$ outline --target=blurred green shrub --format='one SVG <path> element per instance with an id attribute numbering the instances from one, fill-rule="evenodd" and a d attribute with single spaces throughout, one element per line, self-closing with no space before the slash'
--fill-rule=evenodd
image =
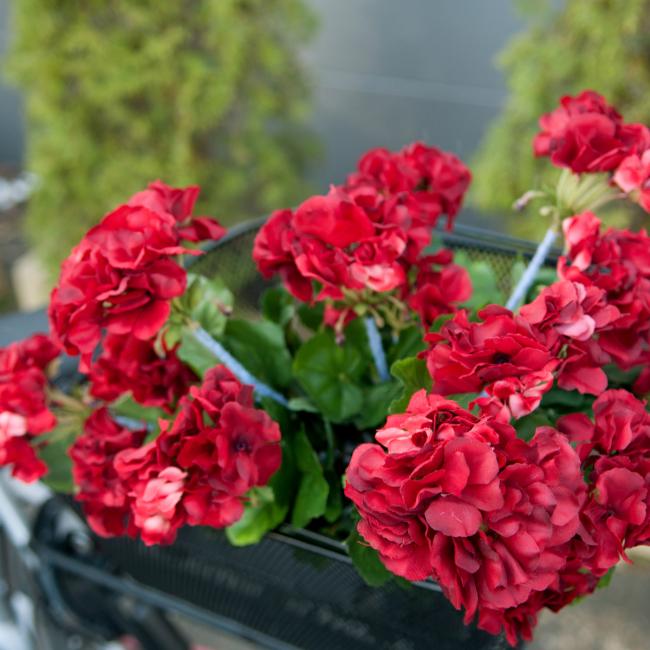
<path id="1" fill-rule="evenodd" d="M 198 208 L 228 223 L 297 201 L 306 191 L 300 174 L 316 150 L 315 141 L 302 124 L 308 102 L 308 90 L 297 52 L 312 32 L 315 23 L 303 0 L 193 0 L 167 2 L 156 0 L 13 0 L 13 46 L 7 65 L 10 76 L 23 88 L 26 97 L 28 149 L 26 167 L 40 176 L 42 183 L 28 206 L 27 234 L 51 269 L 62 259 L 87 228 L 111 208 L 155 178 L 177 185 L 199 183 L 203 188 Z"/>
<path id="2" fill-rule="evenodd" d="M 502 113 L 489 129 L 472 164 L 474 175 L 473 200 L 481 209 L 507 215 L 512 215 L 512 203 L 527 190 L 545 183 L 554 184 L 560 172 L 551 166 L 548 159 L 534 159 L 532 153 L 532 139 L 537 130 L 537 121 L 540 115 L 553 109 L 563 94 L 575 94 L 586 88 L 597 90 L 623 114 L 627 121 L 650 122 L 650 0 L 566 0 L 558 10 L 556 1 L 519 2 L 531 19 L 528 30 L 514 38 L 500 56 L 499 61 L 506 74 L 510 93 Z M 511 229 L 524 236 L 539 236 L 548 225 L 533 217 L 529 218 L 511 217 L 509 223 Z"/>

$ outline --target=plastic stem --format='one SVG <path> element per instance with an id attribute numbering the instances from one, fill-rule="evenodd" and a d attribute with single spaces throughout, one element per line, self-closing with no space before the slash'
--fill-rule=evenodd
<path id="1" fill-rule="evenodd" d="M 523 300 L 527 292 L 534 281 L 540 269 L 553 245 L 558 233 L 556 227 L 551 227 L 546 233 L 536 250 L 526 269 L 511 294 L 506 304 L 506 308 L 512 310 L 516 309 Z"/>
<path id="2" fill-rule="evenodd" d="M 364 318 L 365 327 L 371 353 L 381 381 L 386 382 L 390 380 L 390 374 L 388 370 L 387 362 L 380 336 L 377 326 L 373 317 L 368 316 Z"/>
<path id="3" fill-rule="evenodd" d="M 201 327 L 197 327 L 190 330 L 196 341 L 218 358 L 219 361 L 235 375 L 240 382 L 252 386 L 257 397 L 267 397 L 286 407 L 288 406 L 288 402 L 285 397 L 258 379 L 253 375 L 229 352 L 206 331 Z"/>

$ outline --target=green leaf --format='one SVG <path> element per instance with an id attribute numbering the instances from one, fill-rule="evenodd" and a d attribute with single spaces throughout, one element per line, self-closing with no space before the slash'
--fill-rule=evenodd
<path id="1" fill-rule="evenodd" d="M 329 484 L 324 477 L 322 466 L 304 430 L 299 430 L 291 443 L 296 465 L 301 474 L 298 490 L 294 504 L 291 522 L 295 527 L 304 527 L 313 519 L 323 515 L 326 511 L 329 492 Z"/>
<path id="2" fill-rule="evenodd" d="M 264 291 L 261 299 L 262 313 L 265 318 L 283 327 L 291 320 L 296 311 L 295 302 L 292 296 L 284 289 L 280 287 L 273 287 Z"/>
<path id="3" fill-rule="evenodd" d="M 291 382 L 291 356 L 285 344 L 283 328 L 269 321 L 250 321 L 233 319 L 228 321 L 222 340 L 223 344 L 246 369 L 259 379 L 268 384 L 277 388 L 284 388 Z"/>
<path id="4" fill-rule="evenodd" d="M 374 368 L 374 362 L 370 346 L 366 329 L 363 318 L 354 318 L 344 329 L 344 342 L 345 346 L 353 348 L 360 353 L 364 360 L 364 365 L 373 364 Z"/>
<path id="5" fill-rule="evenodd" d="M 294 360 L 293 369 L 296 378 L 311 400 L 319 409 L 325 417 L 333 422 L 342 422 L 352 417 L 361 410 L 363 402 L 363 393 L 357 383 L 363 373 L 364 365 L 361 353 L 349 342 L 342 345 L 337 345 L 331 332 L 324 332 L 314 336 L 300 347 Z"/>
<path id="6" fill-rule="evenodd" d="M 607 375 L 609 382 L 608 388 L 623 387 L 629 387 L 633 385 L 642 371 L 642 367 L 638 366 L 630 370 L 623 370 L 619 368 L 614 364 L 607 364 L 603 369 Z"/>
<path id="7" fill-rule="evenodd" d="M 218 276 L 214 278 L 188 273 L 188 287 L 180 300 L 180 309 L 192 320 L 196 322 L 214 337 L 219 337 L 223 332 L 228 319 L 228 314 L 232 311 L 233 303 L 233 295 Z"/>
<path id="8" fill-rule="evenodd" d="M 350 535 L 346 541 L 349 554 L 353 564 L 364 581 L 370 586 L 376 587 L 381 586 L 392 579 L 393 575 L 389 572 L 381 562 L 376 551 L 367 544 L 355 529 Z"/>
<path id="9" fill-rule="evenodd" d="M 318 413 L 319 411 L 317 407 L 306 397 L 296 397 L 290 399 L 288 403 L 288 408 L 292 411 L 299 412 L 303 412 Z"/>
<path id="10" fill-rule="evenodd" d="M 541 409 L 552 409 L 563 412 L 573 412 L 590 410 L 594 400 L 594 396 L 584 395 L 574 390 L 568 391 L 555 387 L 543 396 L 540 406 Z"/>
<path id="11" fill-rule="evenodd" d="M 341 516 L 343 505 L 342 491 L 340 477 L 335 471 L 330 471 L 325 474 L 329 485 L 329 490 L 324 517 L 328 523 L 335 523 Z"/>
<path id="12" fill-rule="evenodd" d="M 313 519 L 323 515 L 326 510 L 329 491 L 329 485 L 321 473 L 311 472 L 302 476 L 294 505 L 291 522 L 293 526 L 300 528 L 304 527 Z"/>
<path id="13" fill-rule="evenodd" d="M 199 377 L 203 377 L 208 370 L 219 364 L 218 358 L 209 351 L 200 343 L 195 339 L 191 332 L 185 329 L 182 334 L 180 345 L 176 351 L 178 357 L 194 371 Z"/>
<path id="14" fill-rule="evenodd" d="M 488 304 L 503 304 L 505 301 L 505 297 L 498 287 L 496 281 L 497 275 L 492 267 L 487 261 L 479 259 L 474 260 L 463 250 L 455 252 L 454 259 L 455 263 L 460 265 L 467 269 L 471 279 L 473 289 L 471 298 L 462 305 L 470 309 L 479 309 Z"/>
<path id="15" fill-rule="evenodd" d="M 354 421 L 356 427 L 362 430 L 375 428 L 386 420 L 391 403 L 403 393 L 403 386 L 398 382 L 390 382 L 370 387 L 364 390 L 364 397 L 363 408 L 360 415 Z"/>
<path id="16" fill-rule="evenodd" d="M 616 570 L 616 566 L 612 566 L 605 575 L 600 578 L 597 584 L 597 589 L 605 588 L 609 586 Z"/>
<path id="17" fill-rule="evenodd" d="M 389 407 L 389 413 L 396 413 L 403 412 L 407 407 L 412 395 L 419 390 L 424 389 L 430 392 L 432 385 L 431 378 L 427 370 L 425 361 L 416 357 L 410 357 L 395 362 L 391 367 L 391 372 L 401 383 L 403 387 L 402 395 L 391 403 Z"/>
<path id="18" fill-rule="evenodd" d="M 546 415 L 539 411 L 538 411 L 521 418 L 513 423 L 517 433 L 517 437 L 526 441 L 530 441 L 534 435 L 537 427 L 544 426 L 551 426 L 551 423 Z"/>
<path id="19" fill-rule="evenodd" d="M 72 476 L 72 462 L 68 452 L 70 446 L 76 434 L 81 432 L 66 432 L 56 429 L 48 435 L 52 436 L 52 442 L 46 444 L 38 449 L 38 456 L 48 467 L 48 473 L 41 479 L 43 483 L 55 492 L 69 494 L 74 493 L 74 484 Z"/>
<path id="20" fill-rule="evenodd" d="M 302 304 L 298 307 L 297 312 L 301 321 L 305 326 L 314 331 L 318 330 L 322 324 L 324 313 L 324 302 L 319 302 L 314 305 Z"/>
<path id="21" fill-rule="evenodd" d="M 405 329 L 400 332 L 397 342 L 389 348 L 387 355 L 388 364 L 391 364 L 406 357 L 413 356 L 427 348 L 423 336 L 423 330 L 419 327 L 414 326 Z"/>
<path id="22" fill-rule="evenodd" d="M 259 542 L 266 533 L 275 528 L 284 520 L 288 510 L 288 505 L 280 505 L 276 502 L 274 492 L 270 486 L 254 488 L 248 492 L 249 502 L 245 507 L 244 513 L 240 520 L 225 529 L 228 540 L 235 546 L 244 546 Z"/>
<path id="23" fill-rule="evenodd" d="M 140 420 L 149 423 L 157 424 L 159 419 L 167 415 L 161 408 L 143 406 L 134 401 L 130 395 L 116 402 L 111 405 L 111 411 L 118 415 L 136 420 Z"/>
<path id="24" fill-rule="evenodd" d="M 292 443 L 292 449 L 294 454 L 296 465 L 299 471 L 303 473 L 318 473 L 322 474 L 323 470 L 317 455 L 304 429 L 300 429 L 293 438 Z"/>

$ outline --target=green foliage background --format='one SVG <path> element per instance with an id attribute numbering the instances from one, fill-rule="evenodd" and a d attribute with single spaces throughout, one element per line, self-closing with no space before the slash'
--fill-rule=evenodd
<path id="1" fill-rule="evenodd" d="M 527 190 L 545 183 L 555 185 L 559 172 L 545 159 L 533 159 L 532 139 L 537 130 L 537 120 L 542 113 L 553 110 L 562 94 L 575 94 L 588 87 L 598 91 L 623 114 L 627 121 L 639 121 L 650 125 L 650 0 L 567 0 L 559 11 L 547 0 L 529 0 L 519 3 L 530 18 L 530 28 L 512 40 L 500 55 L 499 63 L 506 73 L 509 90 L 509 98 L 500 116 L 491 126 L 473 162 L 474 179 L 473 200 L 482 209 L 511 216 L 513 201 Z M 530 218 L 512 217 L 509 223 L 512 230 L 529 237 L 539 237 L 548 225 L 531 214 Z"/>
<path id="2" fill-rule="evenodd" d="M 13 0 L 13 47 L 5 68 L 23 90 L 26 98 L 28 147 L 26 167 L 40 176 L 42 184 L 29 204 L 27 234 L 44 260 L 53 269 L 92 224 L 110 209 L 156 177 L 175 185 L 198 183 L 203 187 L 198 211 L 216 216 L 226 223 L 293 203 L 307 192 L 300 174 L 317 147 L 303 124 L 309 92 L 296 52 L 313 31 L 314 20 L 301 0 L 191 0 L 168 2 L 149 0 Z"/>

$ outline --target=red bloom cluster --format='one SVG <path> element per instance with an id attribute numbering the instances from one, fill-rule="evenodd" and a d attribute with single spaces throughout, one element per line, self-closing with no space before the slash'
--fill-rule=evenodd
<path id="1" fill-rule="evenodd" d="M 465 607 L 467 621 L 479 612 L 479 623 L 487 627 L 487 619 L 502 616 L 504 612 L 528 602 L 537 593 L 558 585 L 558 576 L 567 563 L 568 544 L 580 528 L 580 511 L 587 495 L 578 456 L 564 436 L 552 429 L 539 429 L 530 444 L 517 439 L 511 425 L 489 417 L 476 417 L 450 400 L 421 391 L 413 396 L 405 414 L 390 416 L 375 438 L 382 446 L 368 443 L 356 448 L 347 471 L 346 495 L 354 502 L 360 514 L 359 531 L 391 571 L 412 581 L 434 577 L 456 608 Z"/>
<path id="2" fill-rule="evenodd" d="M 583 459 L 583 465 L 593 487 L 589 502 L 585 508 L 584 518 L 589 536 L 585 538 L 582 550 L 583 562 L 599 577 L 616 564 L 626 548 L 650 543 L 650 417 L 645 404 L 624 390 L 609 390 L 602 394 L 593 405 L 594 423 L 584 414 L 571 414 L 560 419 L 557 424 L 568 436 L 579 443 L 578 452 Z"/>
<path id="3" fill-rule="evenodd" d="M 26 482 L 34 481 L 46 473 L 47 467 L 37 456 L 31 443 L 38 436 L 54 428 L 57 420 L 48 407 L 46 392 L 47 381 L 46 368 L 60 354 L 60 350 L 49 337 L 42 335 L 35 335 L 0 350 L 0 466 L 12 466 L 12 475 Z"/>
<path id="4" fill-rule="evenodd" d="M 358 170 L 342 187 L 332 187 L 328 195 L 311 197 L 294 211 L 282 210 L 274 213 L 260 231 L 255 242 L 253 257 L 264 278 L 279 274 L 290 292 L 300 300 L 344 300 L 346 292 L 360 292 L 369 288 L 376 292 L 396 292 L 401 299 L 411 298 L 420 313 L 430 318 L 436 308 L 424 306 L 427 292 L 434 294 L 438 304 L 448 308 L 451 303 L 463 299 L 470 291 L 469 278 L 464 270 L 451 264 L 451 254 L 445 252 L 446 258 L 421 258 L 422 251 L 430 242 L 432 229 L 441 214 L 447 213 L 450 225 L 460 206 L 471 177 L 466 167 L 453 155 L 416 143 L 395 154 L 383 149 L 372 150 L 361 159 Z M 437 287 L 442 272 L 451 288 L 441 290 Z M 444 266 L 437 272 L 432 265 Z M 314 282 L 319 290 L 314 293 Z"/>
<path id="5" fill-rule="evenodd" d="M 610 228 L 601 233 L 601 221 L 588 212 L 565 220 L 563 226 L 568 252 L 558 262 L 558 274 L 561 278 L 584 285 L 590 291 L 596 289 L 604 293 L 603 299 L 610 309 L 610 315 L 614 316 L 613 307 L 619 312 L 618 317 L 614 317 L 605 331 L 600 333 L 592 347 L 597 348 L 594 355 L 599 366 L 612 361 L 625 370 L 649 360 L 650 314 L 650 238 L 644 230 L 638 233 Z"/>
<path id="6" fill-rule="evenodd" d="M 535 300 L 521 308 L 517 316 L 499 306 L 489 306 L 478 313 L 479 321 L 471 322 L 466 312 L 460 311 L 437 332 L 425 336 L 431 348 L 424 354 L 435 392 L 445 395 L 485 391 L 507 405 L 512 415 L 517 418 L 529 414 L 538 407 L 544 394 L 556 383 L 560 388 L 598 396 L 606 389 L 608 381 L 602 366 L 613 362 L 626 370 L 647 360 L 650 353 L 650 240 L 644 231 L 638 234 L 612 229 L 600 235 L 600 222 L 589 212 L 564 221 L 568 253 L 558 263 L 559 281 L 543 289 Z M 646 387 L 650 373 L 641 377 L 638 384 L 640 391 Z"/>
<path id="7" fill-rule="evenodd" d="M 158 181 L 103 218 L 99 225 L 91 229 L 63 264 L 58 284 L 52 292 L 49 313 L 52 331 L 69 354 L 81 354 L 81 369 L 85 371 L 105 329 L 111 334 L 122 335 L 130 334 L 141 340 L 153 339 L 165 322 L 170 312 L 170 300 L 182 294 L 186 283 L 185 271 L 172 257 L 184 253 L 198 253 L 181 246 L 181 239 L 193 241 L 206 237 L 219 238 L 224 232 L 216 221 L 205 218 L 192 219 L 191 212 L 199 188 L 172 189 Z"/>
<path id="8" fill-rule="evenodd" d="M 480 322 L 470 322 L 466 311 L 461 310 L 436 333 L 430 333 L 424 338 L 431 346 L 425 354 L 428 369 L 433 381 L 433 390 L 439 394 L 476 393 L 484 390 L 505 402 L 515 417 L 520 417 L 536 409 L 543 395 L 553 384 L 555 370 L 560 362 L 545 343 L 539 339 L 528 321 L 504 308 L 492 305 L 479 312 Z"/>
<path id="9" fill-rule="evenodd" d="M 83 434 L 76 439 L 70 448 L 69 453 L 73 463 L 72 472 L 74 482 L 77 488 L 76 499 L 81 502 L 89 525 L 98 534 L 102 536 L 133 535 L 135 531 L 130 524 L 130 511 L 131 499 L 128 485 L 121 480 L 114 466 L 115 457 L 121 451 L 140 447 L 147 434 L 146 429 L 133 431 L 117 423 L 111 416 L 106 407 L 95 410 L 85 422 Z"/>
<path id="10" fill-rule="evenodd" d="M 643 125 L 634 123 L 626 125 L 617 110 L 608 105 L 602 96 L 592 91 L 584 91 L 575 97 L 565 96 L 561 98 L 559 107 L 551 113 L 544 114 L 539 120 L 541 131 L 534 139 L 533 148 L 536 156 L 548 156 L 556 166 L 569 168 L 575 173 L 612 171 L 630 154 L 641 153 L 650 147 L 650 131 Z"/>
<path id="11" fill-rule="evenodd" d="M 556 610 L 595 590 L 600 579 L 625 556 L 625 549 L 650 542 L 650 417 L 645 404 L 624 390 L 608 390 L 593 403 L 594 422 L 581 412 L 559 418 L 556 429 L 539 427 L 529 444 L 519 439 L 499 408 L 490 413 L 494 400 L 481 398 L 482 414 L 478 417 L 439 395 L 416 392 L 404 414 L 392 415 L 376 434 L 377 444 L 365 444 L 356 448 L 347 471 L 346 495 L 353 501 L 361 517 L 358 530 L 389 570 L 412 581 L 433 577 L 456 608 L 465 608 L 467 622 L 477 614 L 479 627 L 497 635 L 502 629 L 513 646 L 519 637 L 530 639 L 541 608 Z"/>
<path id="12" fill-rule="evenodd" d="M 145 544 L 168 543 L 173 541 L 179 528 L 185 524 L 225 527 L 241 518 L 246 493 L 253 487 L 265 485 L 281 463 L 280 428 L 264 411 L 254 408 L 252 388 L 243 385 L 222 365 L 207 372 L 202 386 L 190 388 L 190 394 L 181 399 L 180 410 L 172 424 L 161 420 L 162 433 L 153 441 L 140 447 L 145 432 L 129 432 L 114 424 L 104 423 L 103 433 L 98 433 L 92 421 L 87 424 L 85 435 L 76 442 L 72 456 L 75 463 L 75 478 L 80 488 L 80 497 L 89 515 L 89 522 L 99 535 L 140 534 Z M 105 510 L 111 503 L 112 511 Z"/>
<path id="13" fill-rule="evenodd" d="M 190 385 L 198 379 L 194 372 L 179 359 L 174 349 L 165 351 L 164 355 L 160 356 L 151 340 L 144 341 L 128 335 L 108 334 L 103 340 L 101 356 L 92 364 L 89 373 L 90 391 L 93 396 L 106 401 L 111 402 L 130 391 L 135 401 L 145 406 L 160 407 L 171 413 L 179 399 L 188 392 Z"/>

